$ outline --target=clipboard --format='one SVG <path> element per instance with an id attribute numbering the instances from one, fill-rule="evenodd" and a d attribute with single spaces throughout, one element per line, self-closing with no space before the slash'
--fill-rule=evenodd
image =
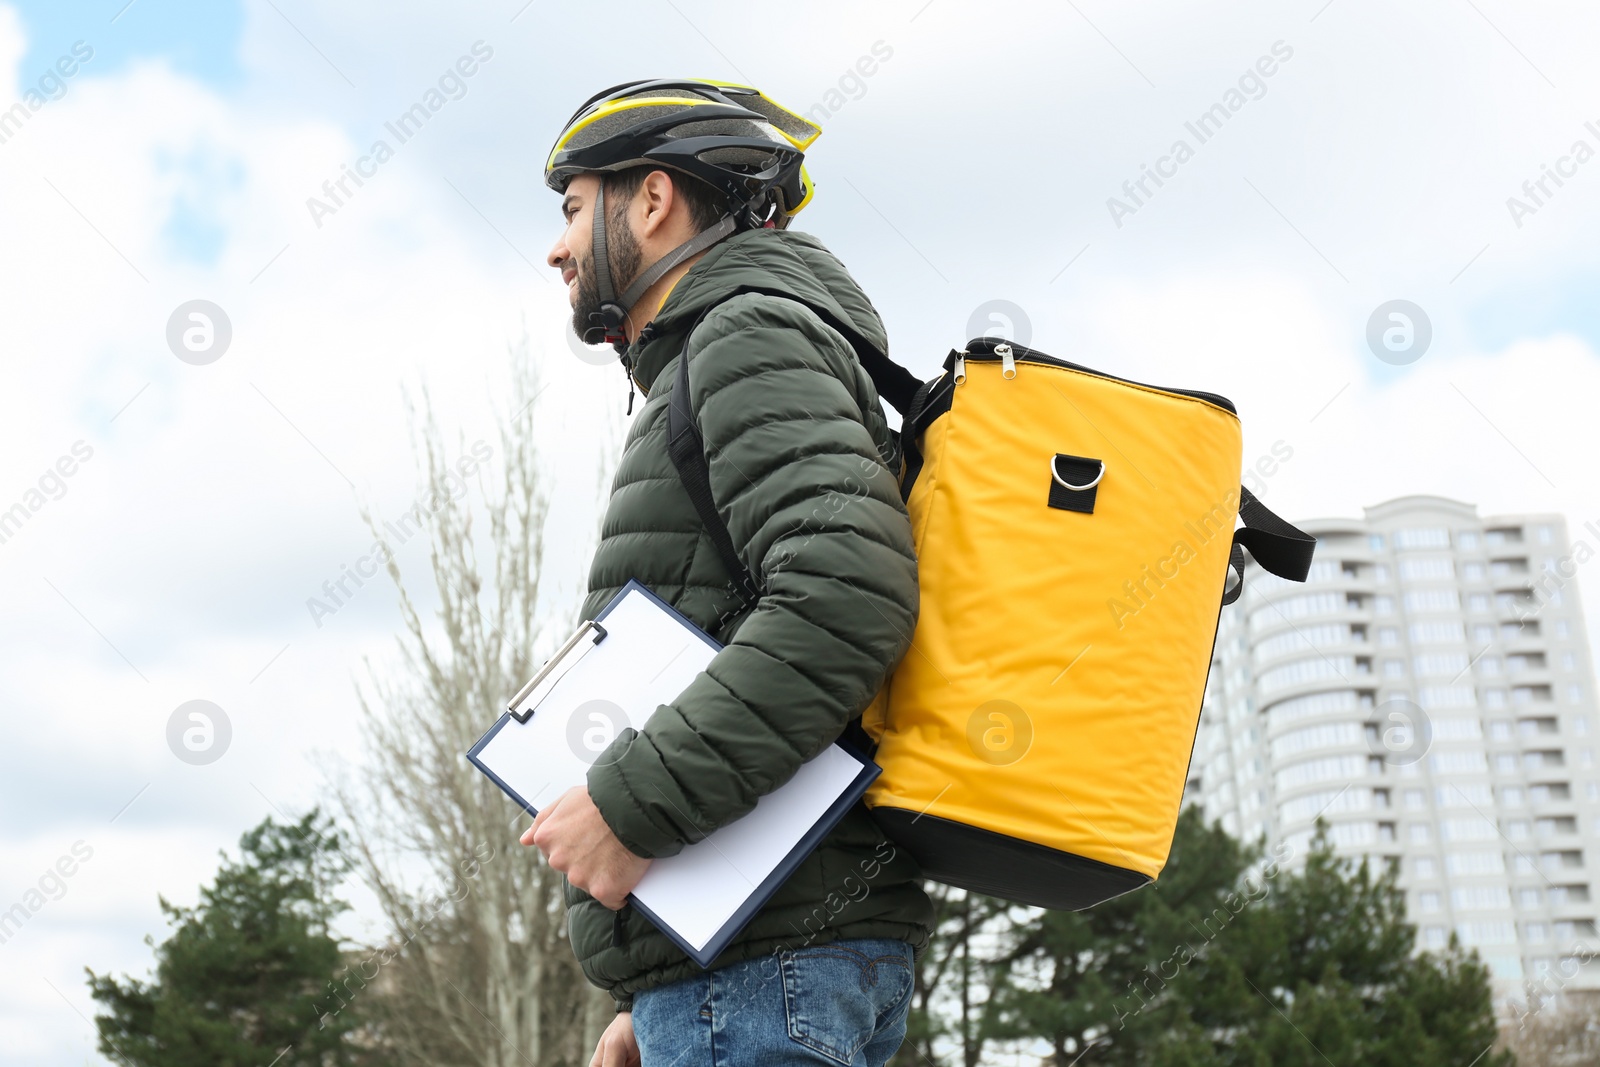
<path id="1" fill-rule="evenodd" d="M 674 701 L 723 647 L 637 580 L 630 580 L 594 619 L 585 622 L 508 703 L 504 714 L 467 753 L 468 760 L 525 810 L 535 815 L 569 788 L 585 783 L 588 769 L 624 727 L 642 729 L 657 706 Z M 670 857 L 655 860 L 628 901 L 703 969 L 707 969 L 864 793 L 881 771 L 872 760 L 837 742 L 803 765 L 787 783 L 760 799 L 752 811 Z"/>

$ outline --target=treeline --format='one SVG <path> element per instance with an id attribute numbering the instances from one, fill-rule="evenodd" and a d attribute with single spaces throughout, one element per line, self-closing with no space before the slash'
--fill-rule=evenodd
<path id="1" fill-rule="evenodd" d="M 1418 954 L 1394 879 L 1337 859 L 1324 838 L 1305 857 L 1261 856 L 1189 810 L 1181 819 L 1172 858 L 1160 883 L 1083 913 L 1044 912 L 935 886 L 940 924 L 921 959 L 908 1039 L 894 1063 L 970 1067 L 999 1062 L 1142 1065 L 1371 1065 L 1375 1067 L 1503 1067 L 1516 1061 L 1498 1043 L 1486 969 L 1460 949 Z M 214 1067 L 219 1064 L 343 1067 L 500 1063 L 498 1056 L 469 1037 L 496 1029 L 502 1010 L 479 1000 L 492 965 L 462 921 L 480 866 L 434 897 L 433 915 L 375 947 L 342 946 L 329 926 L 347 906 L 336 893 L 352 866 L 347 836 L 315 812 L 290 825 L 266 820 L 241 838 L 239 858 L 226 859 L 193 908 L 161 903 L 173 930 L 155 949 L 154 975 L 147 981 L 90 974 L 102 1052 L 127 1067 Z M 530 1014 L 544 1036 L 538 1056 L 513 1047 L 514 1063 L 587 1064 L 589 1027 L 563 1005 L 531 996 L 512 1015 Z M 425 1003 L 441 980 L 454 993 L 442 1003 Z M 439 1016 L 423 1042 L 416 1032 L 430 1010 Z M 530 853 L 501 862 L 537 863 Z M 1570 1010 L 1549 1015 L 1571 1026 Z"/>

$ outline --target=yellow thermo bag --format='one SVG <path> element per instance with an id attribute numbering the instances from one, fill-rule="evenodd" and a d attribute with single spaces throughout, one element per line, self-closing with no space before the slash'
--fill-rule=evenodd
<path id="1" fill-rule="evenodd" d="M 884 829 L 918 859 L 930 879 L 1046 908 L 1083 908 L 1149 883 L 1163 868 L 1175 830 L 1231 561 L 1243 568 L 1234 529 L 1244 493 L 1247 524 L 1239 540 L 1268 568 L 1303 581 L 1314 541 L 1267 511 L 1240 484 L 1241 428 L 1231 402 L 1215 394 L 1141 386 L 1002 341 L 985 337 L 950 355 L 944 374 L 922 389 L 901 433 L 907 460 L 902 475 L 918 556 L 921 608 L 909 650 L 862 721 L 883 772 L 865 799 Z"/>

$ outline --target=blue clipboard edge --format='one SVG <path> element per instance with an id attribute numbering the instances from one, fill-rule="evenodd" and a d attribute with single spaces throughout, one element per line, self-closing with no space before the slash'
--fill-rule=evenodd
<path id="1" fill-rule="evenodd" d="M 483 763 L 480 757 L 481 750 L 514 718 L 509 711 L 503 713 L 493 726 L 466 752 L 467 760 L 529 814 L 536 816 L 537 810 Z"/>
<path id="2" fill-rule="evenodd" d="M 811 829 L 749 897 L 744 905 L 724 924 L 703 949 L 696 949 L 630 894 L 626 902 L 644 916 L 702 969 L 707 969 L 759 912 L 795 870 L 821 843 L 850 809 L 859 803 L 874 780 L 882 773 L 881 768 L 849 744 L 839 741 L 836 745 L 861 764 L 860 771 L 848 790 L 841 794 Z M 630 579 L 594 618 L 601 622 L 630 592 L 641 592 L 714 649 L 720 651 L 724 646 L 702 630 L 638 580 Z M 468 760 L 526 812 L 537 817 L 538 811 L 480 760 L 480 752 L 514 717 L 506 711 L 499 719 L 466 753 Z"/>
<path id="3" fill-rule="evenodd" d="M 612 612 L 633 591 L 644 595 L 714 650 L 720 651 L 723 645 L 707 634 L 675 608 L 636 579 L 629 579 L 595 617 L 594 621 L 599 622 Z M 468 761 L 527 812 L 536 816 L 539 811 L 489 769 L 479 758 L 482 750 L 513 717 L 507 711 L 466 753 Z"/>
<path id="4" fill-rule="evenodd" d="M 709 970 L 716 959 L 761 910 L 801 864 L 821 843 L 850 809 L 859 803 L 870 785 L 881 773 L 881 768 L 848 745 L 836 742 L 837 746 L 863 765 L 849 789 L 841 795 L 766 879 L 753 891 L 744 904 L 723 926 L 702 949 L 695 949 L 630 895 L 627 901 L 646 917 L 703 970 Z"/>
<path id="5" fill-rule="evenodd" d="M 724 646 L 691 621 L 674 607 L 636 579 L 629 579 L 618 592 L 600 611 L 595 617 L 594 621 L 599 622 L 603 620 L 631 593 L 637 591 L 653 602 L 665 612 L 698 637 L 714 650 L 720 651 Z"/>

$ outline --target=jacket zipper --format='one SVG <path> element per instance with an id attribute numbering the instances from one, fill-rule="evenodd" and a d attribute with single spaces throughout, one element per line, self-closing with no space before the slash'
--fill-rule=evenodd
<path id="1" fill-rule="evenodd" d="M 1017 362 L 1032 363 L 1069 369 L 1107 379 L 1201 400 L 1223 408 L 1237 416 L 1237 411 L 1233 403 L 1225 397 L 1209 392 L 1156 386 L 1123 378 L 1044 354 L 1015 343 L 983 339 L 968 345 L 956 358 L 954 379 L 959 385 L 966 377 L 965 365 L 967 360 L 983 362 L 1000 359 L 1005 377 L 1015 377 Z"/>

